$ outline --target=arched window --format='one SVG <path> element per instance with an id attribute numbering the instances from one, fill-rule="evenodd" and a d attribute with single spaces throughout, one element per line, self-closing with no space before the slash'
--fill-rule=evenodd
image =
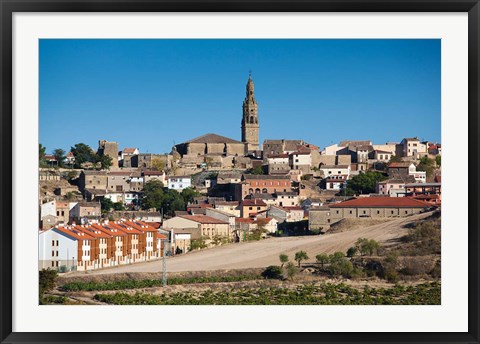
<path id="1" fill-rule="evenodd" d="M 260 189 L 258 188 L 256 188 L 255 191 L 255 193 L 260 193 Z"/>
<path id="2" fill-rule="evenodd" d="M 253 190 L 251 187 L 249 190 L 249 194 L 253 194 Z"/>
<path id="3" fill-rule="evenodd" d="M 263 188 L 262 191 L 262 193 L 267 193 L 268 192 L 266 188 Z"/>
<path id="4" fill-rule="evenodd" d="M 250 116 L 250 123 L 254 123 L 254 117 L 252 116 Z"/>

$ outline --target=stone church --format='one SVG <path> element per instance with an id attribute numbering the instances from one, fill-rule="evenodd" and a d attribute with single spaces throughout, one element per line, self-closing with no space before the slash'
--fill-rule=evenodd
<path id="1" fill-rule="evenodd" d="M 215 157 L 241 157 L 246 155 L 250 152 L 255 151 L 259 149 L 259 132 L 258 105 L 255 98 L 254 89 L 254 84 L 250 73 L 246 88 L 246 95 L 243 104 L 243 114 L 241 124 L 241 142 L 236 140 L 212 133 L 203 135 L 183 143 L 178 144 L 173 147 L 173 151 L 179 153 L 182 158 L 186 162 L 191 160 L 192 163 L 200 157 L 204 158 L 207 157 L 215 159 Z"/>

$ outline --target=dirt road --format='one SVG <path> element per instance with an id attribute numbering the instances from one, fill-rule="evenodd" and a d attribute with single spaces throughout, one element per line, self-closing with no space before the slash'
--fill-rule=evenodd
<path id="1" fill-rule="evenodd" d="M 292 261 L 295 252 L 302 250 L 306 251 L 310 259 L 304 263 L 315 262 L 315 256 L 320 253 L 325 253 L 329 254 L 338 251 L 345 252 L 360 237 L 377 240 L 386 246 L 393 240 L 406 234 L 407 230 L 404 225 L 430 216 L 431 212 L 398 219 L 379 224 L 338 233 L 311 236 L 276 238 L 271 238 L 255 242 L 232 244 L 171 257 L 167 258 L 167 270 L 172 272 L 187 271 L 195 271 L 265 267 L 269 265 L 280 265 L 279 254 L 284 253 L 288 255 Z M 136 272 L 162 272 L 162 260 L 142 263 L 95 271 L 88 274 L 102 274 Z"/>

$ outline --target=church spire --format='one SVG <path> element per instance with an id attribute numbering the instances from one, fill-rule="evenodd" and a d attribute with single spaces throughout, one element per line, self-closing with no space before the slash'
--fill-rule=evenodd
<path id="1" fill-rule="evenodd" d="M 258 105 L 255 99 L 254 90 L 254 84 L 250 70 L 249 77 L 246 87 L 246 95 L 243 104 L 242 132 L 242 142 L 246 143 L 249 151 L 258 149 L 258 134 L 259 130 L 258 113 Z"/>

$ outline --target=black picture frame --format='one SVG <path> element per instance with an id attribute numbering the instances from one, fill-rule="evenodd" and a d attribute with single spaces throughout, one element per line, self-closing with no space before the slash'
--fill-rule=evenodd
<path id="1" fill-rule="evenodd" d="M 0 0 L 1 35 L 0 46 L 1 70 L 0 101 L 1 105 L 0 128 L 0 151 L 2 155 L 2 166 L 0 170 L 0 250 L 1 258 L 0 275 L 0 339 L 2 343 L 52 343 L 65 342 L 88 343 L 189 343 L 203 342 L 268 343 L 290 342 L 294 343 L 317 342 L 347 343 L 364 342 L 431 343 L 479 343 L 479 250 L 480 244 L 478 232 L 479 226 L 478 196 L 480 190 L 477 176 L 480 158 L 478 137 L 480 130 L 478 118 L 480 114 L 479 103 L 479 58 L 480 6 L 478 0 L 338 0 L 187 0 L 104 0 L 100 1 L 36 0 Z M 468 333 L 384 333 L 380 332 L 358 333 L 184 333 L 143 333 L 26 333 L 12 332 L 12 240 L 13 234 L 12 211 L 12 158 L 12 15 L 16 12 L 188 12 L 194 12 L 468 12 L 468 137 L 469 155 L 468 168 L 469 182 L 468 208 L 469 214 L 468 227 L 468 291 L 469 308 L 468 313 Z"/>

